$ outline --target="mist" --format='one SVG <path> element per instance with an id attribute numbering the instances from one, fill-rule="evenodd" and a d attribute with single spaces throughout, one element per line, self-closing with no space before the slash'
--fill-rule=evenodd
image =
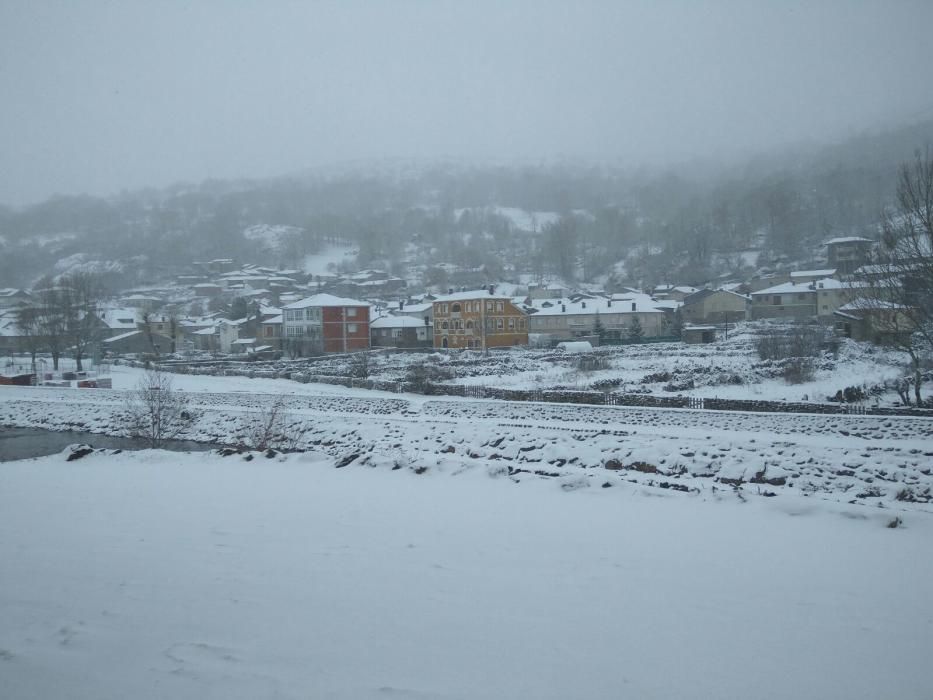
<path id="1" fill-rule="evenodd" d="M 636 165 L 660 165 L 694 159 L 727 159 L 802 141 L 831 142 L 864 130 L 931 116 L 933 105 L 928 86 L 933 47 L 928 37 L 933 5 L 923 2 L 720 2 L 458 3 L 62 2 L 4 3 L 0 9 L 0 134 L 0 202 L 19 207 L 58 193 L 106 195 L 129 189 L 210 178 L 269 177 L 310 167 L 361 159 L 450 157 L 477 160 L 579 158 Z"/>

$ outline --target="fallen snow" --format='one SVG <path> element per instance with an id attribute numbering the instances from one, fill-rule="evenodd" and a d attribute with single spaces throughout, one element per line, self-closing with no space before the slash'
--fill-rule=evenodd
<path id="1" fill-rule="evenodd" d="M 194 417 L 179 438 L 221 444 L 247 444 L 251 428 L 272 405 L 279 403 L 294 447 L 320 450 L 335 458 L 362 464 L 404 463 L 414 468 L 434 469 L 443 464 L 466 470 L 485 464 L 516 478 L 556 481 L 571 488 L 635 483 L 661 492 L 673 490 L 703 495 L 736 489 L 750 498 L 800 496 L 893 512 L 930 511 L 933 489 L 933 419 L 875 416 L 753 413 L 654 409 L 461 399 L 347 389 L 340 386 L 296 383 L 285 380 L 175 375 L 175 386 L 187 396 Z M 121 367 L 114 375 L 114 390 L 2 387 L 0 425 L 97 432 L 121 436 L 127 432 L 122 416 L 127 389 L 134 387 L 142 372 Z"/>
<path id="2" fill-rule="evenodd" d="M 302 269 L 309 275 L 323 275 L 334 274 L 337 268 L 341 262 L 354 261 L 359 250 L 351 246 L 329 245 L 317 253 L 306 256 L 303 262 Z"/>
<path id="3" fill-rule="evenodd" d="M 72 697 L 97 699 L 414 698 L 848 698 L 929 699 L 928 652 L 933 646 L 933 609 L 927 585 L 933 576 L 929 547 L 933 526 L 927 513 L 906 515 L 903 529 L 884 528 L 889 513 L 799 497 L 742 501 L 733 494 L 665 494 L 624 483 L 615 488 L 569 489 L 547 480 L 514 480 L 490 471 L 488 461 L 469 469 L 440 466 L 424 472 L 355 466 L 334 470 L 332 459 L 316 454 L 253 458 L 151 452 L 91 455 L 72 463 L 62 455 L 0 465 L 0 676 L 5 699 Z"/>

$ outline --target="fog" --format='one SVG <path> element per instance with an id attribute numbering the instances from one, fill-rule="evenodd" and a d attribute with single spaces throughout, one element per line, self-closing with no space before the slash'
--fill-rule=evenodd
<path id="1" fill-rule="evenodd" d="M 933 110 L 929 71 L 933 59 L 931 2 L 568 2 L 330 2 L 7 2 L 0 3 L 0 202 L 19 206 L 59 193 L 100 195 L 183 180 L 270 176 L 348 160 L 391 157 L 537 160 L 570 157 L 639 164 L 666 164 L 694 158 L 730 158 L 801 141 L 833 141 L 860 131 L 929 116 Z"/>

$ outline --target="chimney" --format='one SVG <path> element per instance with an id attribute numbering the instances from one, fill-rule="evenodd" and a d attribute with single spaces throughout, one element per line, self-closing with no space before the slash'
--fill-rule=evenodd
<path id="1" fill-rule="evenodd" d="M 612 299 L 608 299 L 607 304 L 607 308 L 611 308 L 612 303 Z"/>
<path id="2" fill-rule="evenodd" d="M 448 289 L 448 294 L 451 295 L 454 293 L 454 289 L 451 287 L 449 288 Z"/>
<path id="3" fill-rule="evenodd" d="M 563 303 L 561 306 L 562 310 L 562 312 L 566 312 L 566 307 Z"/>
<path id="4" fill-rule="evenodd" d="M 399 311 L 402 311 L 404 308 L 405 302 L 404 300 L 400 300 L 399 303 Z"/>
<path id="5" fill-rule="evenodd" d="M 489 295 L 494 295 L 495 291 L 495 285 L 490 284 L 488 288 Z"/>
<path id="6" fill-rule="evenodd" d="M 586 303 L 587 302 L 583 301 L 581 303 L 581 308 L 585 309 L 586 307 Z"/>
<path id="7" fill-rule="evenodd" d="M 633 312 L 636 311 L 637 307 L 637 303 L 636 302 L 632 302 L 631 309 Z"/>

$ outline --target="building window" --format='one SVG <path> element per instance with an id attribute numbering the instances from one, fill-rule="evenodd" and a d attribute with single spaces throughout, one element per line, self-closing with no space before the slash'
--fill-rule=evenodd
<path id="1" fill-rule="evenodd" d="M 447 321 L 443 321 L 441 325 L 443 330 L 447 330 L 449 329 L 449 325 Z"/>
<path id="2" fill-rule="evenodd" d="M 504 308 L 504 303 L 500 301 L 501 302 L 496 302 L 496 306 L 495 310 L 498 312 L 503 312 Z"/>
<path id="3" fill-rule="evenodd" d="M 486 303 L 486 312 L 490 312 L 494 310 L 494 303 L 490 301 L 489 301 L 487 302 Z"/>
<path id="4" fill-rule="evenodd" d="M 449 313 L 448 312 L 448 305 L 445 303 L 440 305 L 440 313 L 445 314 Z"/>
<path id="5" fill-rule="evenodd" d="M 357 309 L 352 307 L 346 309 L 346 313 L 348 317 L 356 317 L 357 315 Z"/>
<path id="6" fill-rule="evenodd" d="M 454 313 L 458 313 L 461 312 L 461 305 L 458 303 L 453 303 L 451 307 L 451 311 Z"/>
<path id="7" fill-rule="evenodd" d="M 467 320 L 466 323 L 466 329 L 471 331 L 474 327 L 473 321 L 471 320 Z"/>
<path id="8" fill-rule="evenodd" d="M 524 318 L 520 318 L 522 319 L 519 319 L 519 330 L 524 331 L 526 328 L 526 321 Z"/>
<path id="9" fill-rule="evenodd" d="M 508 320 L 508 327 L 509 331 L 514 331 L 515 329 L 515 321 L 516 319 L 512 317 L 511 316 Z"/>
<path id="10" fill-rule="evenodd" d="M 347 325 L 347 332 L 350 333 L 356 333 L 358 329 L 358 324 L 352 323 Z"/>
<path id="11" fill-rule="evenodd" d="M 781 303 L 781 296 L 779 295 L 774 295 L 773 298 L 772 303 L 775 305 L 780 305 Z"/>
<path id="12" fill-rule="evenodd" d="M 497 320 L 496 318 L 496 329 L 500 331 L 504 329 L 504 323 L 502 318 L 498 318 Z"/>

